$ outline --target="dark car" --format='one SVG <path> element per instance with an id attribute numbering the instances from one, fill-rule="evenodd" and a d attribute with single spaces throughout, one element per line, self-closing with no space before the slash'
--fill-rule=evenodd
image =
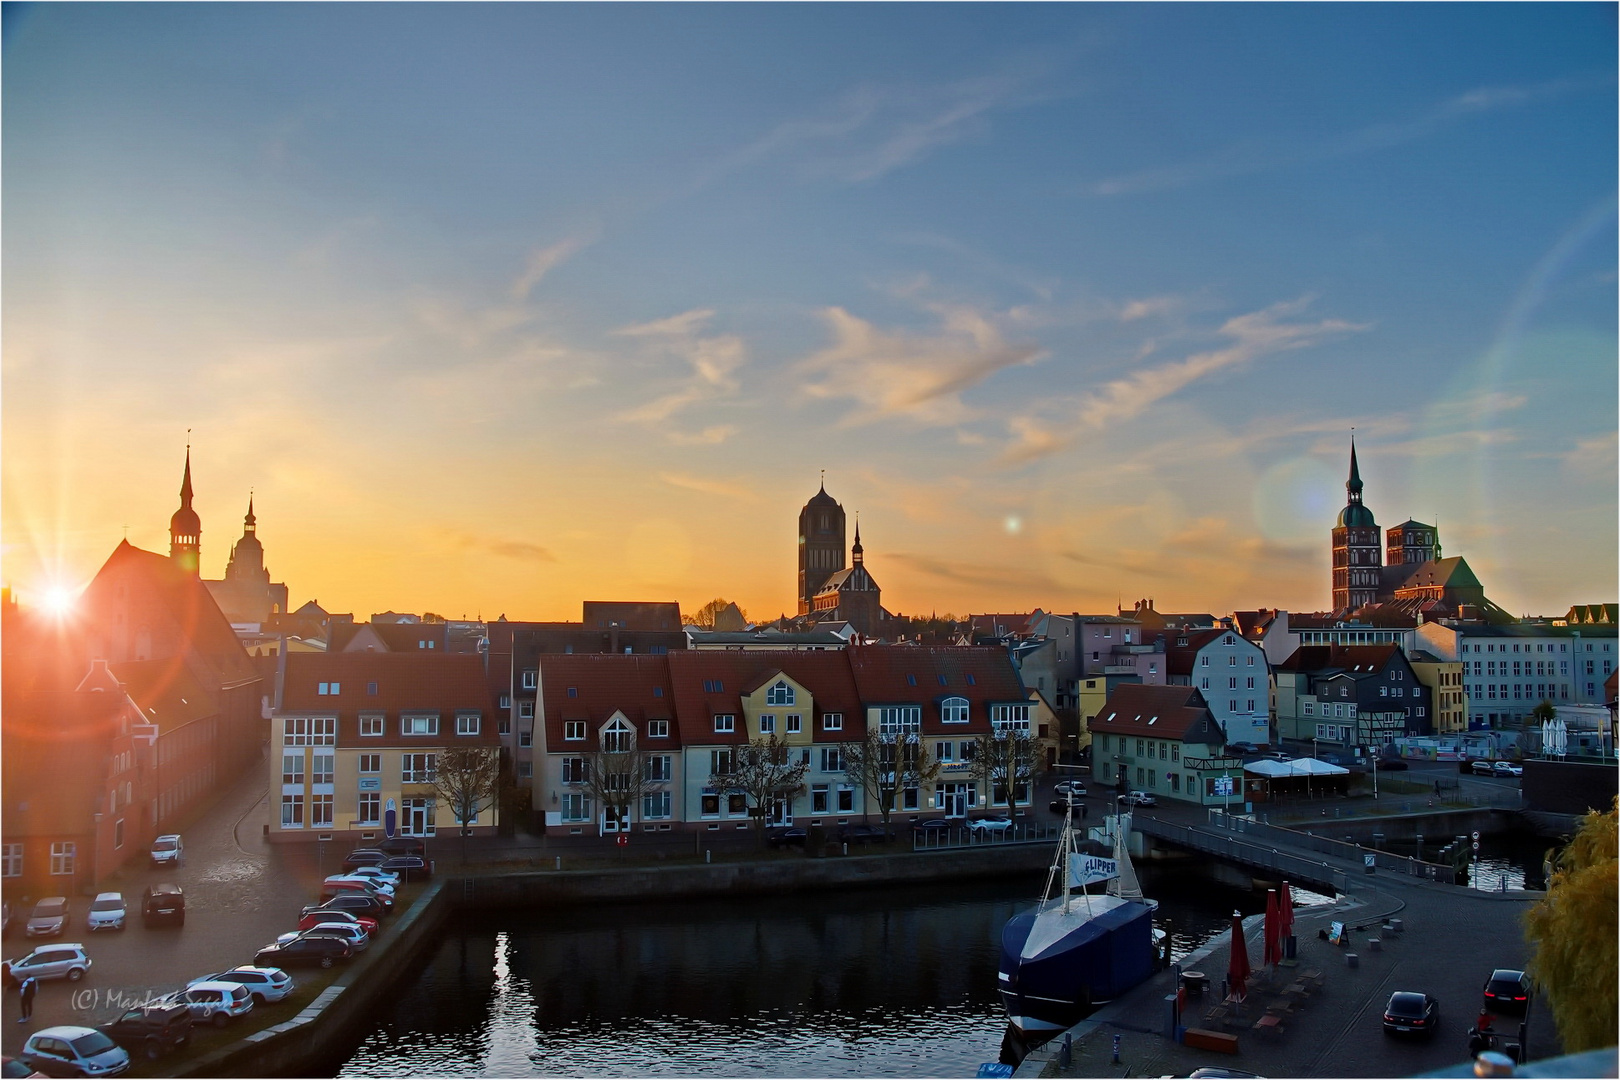
<path id="1" fill-rule="evenodd" d="M 360 848 L 352 851 L 346 856 L 342 865 L 344 869 L 353 869 L 364 866 L 378 866 L 389 858 L 388 854 L 376 848 Z"/>
<path id="2" fill-rule="evenodd" d="M 1399 758 L 1380 758 L 1377 762 L 1376 768 L 1382 771 L 1398 771 L 1407 770 L 1409 766 L 1406 760 Z"/>
<path id="3" fill-rule="evenodd" d="M 401 836 L 388 838 L 376 845 L 377 849 L 390 856 L 403 855 L 411 855 L 425 858 L 426 851 L 424 841 L 418 838 Z"/>
<path id="4" fill-rule="evenodd" d="M 919 821 L 913 824 L 912 828 L 915 833 L 925 837 L 930 836 L 942 836 L 951 830 L 957 824 L 944 818 L 932 818 Z"/>
<path id="5" fill-rule="evenodd" d="M 1438 1000 L 1425 993 L 1397 991 L 1393 993 L 1383 1013 L 1383 1028 L 1386 1034 L 1432 1035 L 1438 1021 Z"/>
<path id="6" fill-rule="evenodd" d="M 784 847 L 795 846 L 802 848 L 806 846 L 808 835 L 803 827 L 773 829 L 767 836 L 767 842 L 772 849 L 779 849 Z"/>
<path id="7" fill-rule="evenodd" d="M 866 824 L 851 824 L 841 827 L 839 835 L 840 840 L 846 843 L 866 844 L 877 842 L 884 842 L 889 838 L 881 826 Z"/>
<path id="8" fill-rule="evenodd" d="M 432 865 L 421 855 L 401 855 L 391 857 L 379 864 L 379 868 L 399 876 L 401 880 L 408 881 L 426 880 L 432 876 Z"/>
<path id="9" fill-rule="evenodd" d="M 255 957 L 254 966 L 265 967 L 318 966 L 329 969 L 339 960 L 346 961 L 352 958 L 353 951 L 349 943 L 339 938 L 311 933 L 294 938 L 286 942 L 267 946 L 259 950 Z"/>
<path id="10" fill-rule="evenodd" d="M 1066 798 L 1054 798 L 1049 804 L 1050 811 L 1060 815 L 1067 815 L 1070 807 L 1070 801 Z M 1073 801 L 1073 806 L 1076 816 L 1083 818 L 1087 816 L 1088 809 L 1086 804 L 1077 798 Z"/>
<path id="11" fill-rule="evenodd" d="M 175 1003 L 148 1005 L 127 1010 L 113 1022 L 99 1026 L 99 1030 L 130 1052 L 132 1056 L 139 1054 L 149 1060 L 154 1061 L 189 1043 L 192 1031 L 192 1016 L 186 1005 Z"/>
<path id="12" fill-rule="evenodd" d="M 182 889 L 177 885 L 170 883 L 159 883 L 146 888 L 143 893 L 142 910 L 144 924 L 148 927 L 164 925 L 183 926 L 185 921 L 185 901 Z"/>
<path id="13" fill-rule="evenodd" d="M 33 1069 L 19 1059 L 9 1056 L 4 1056 L 0 1061 L 0 1078 L 7 1080 L 21 1080 L 35 1075 Z"/>
<path id="14" fill-rule="evenodd" d="M 337 896 L 321 904 L 308 905 L 302 909 L 301 915 L 307 915 L 313 912 L 329 910 L 341 910 L 379 920 L 386 914 L 386 910 L 379 898 L 361 893 L 351 893 Z"/>
<path id="15" fill-rule="evenodd" d="M 1489 976 L 1483 990 L 1484 1007 L 1488 1012 L 1506 1015 L 1523 1016 L 1527 1011 L 1533 992 L 1530 980 L 1524 971 L 1512 969 L 1496 969 Z"/>

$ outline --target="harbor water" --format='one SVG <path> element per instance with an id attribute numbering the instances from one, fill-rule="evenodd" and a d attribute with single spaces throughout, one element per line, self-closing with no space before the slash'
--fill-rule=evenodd
<path id="1" fill-rule="evenodd" d="M 685 902 L 478 913 L 460 917 L 448 927 L 442 943 L 374 1019 L 372 1030 L 336 1072 L 346 1076 L 635 1076 L 973 1076 L 979 1064 L 998 1060 L 1007 1026 L 996 993 L 999 933 L 1007 918 L 1035 904 L 1044 874 L 987 882 Z M 1234 908 L 1250 915 L 1264 910 L 1264 894 L 1217 885 L 1199 875 L 1141 869 L 1143 889 L 1162 902 L 1156 925 L 1168 933 L 1174 959 L 1225 931 Z M 1296 890 L 1296 904 L 1307 906 L 1327 899 Z"/>

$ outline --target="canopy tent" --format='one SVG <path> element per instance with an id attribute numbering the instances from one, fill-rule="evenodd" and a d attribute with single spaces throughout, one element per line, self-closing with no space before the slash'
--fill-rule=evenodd
<path id="1" fill-rule="evenodd" d="M 1307 757 L 1285 761 L 1264 759 L 1246 763 L 1243 770 L 1247 773 L 1268 778 L 1285 779 L 1292 777 L 1304 777 L 1347 776 L 1351 770 Z"/>
<path id="2" fill-rule="evenodd" d="M 1257 778 L 1263 783 L 1266 798 L 1274 800 L 1282 796 L 1347 794 L 1352 770 L 1308 757 L 1284 761 L 1265 759 L 1246 763 L 1244 770 L 1246 775 Z"/>

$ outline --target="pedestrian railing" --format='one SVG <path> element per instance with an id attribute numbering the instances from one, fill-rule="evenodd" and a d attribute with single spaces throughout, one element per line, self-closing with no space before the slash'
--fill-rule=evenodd
<path id="1" fill-rule="evenodd" d="M 1037 843 L 1050 844 L 1057 842 L 1062 826 L 1036 823 L 1016 823 L 1006 829 L 997 831 L 975 830 L 960 826 L 938 829 L 913 830 L 913 846 L 915 851 L 952 850 L 989 846 L 1033 844 Z"/>
<path id="2" fill-rule="evenodd" d="M 1401 874 L 1450 884 L 1454 884 L 1454 870 L 1450 864 L 1430 863 L 1419 859 L 1396 855 L 1366 846 L 1269 824 L 1249 818 L 1210 813 L 1210 826 L 1223 831 L 1238 833 L 1258 844 L 1281 845 L 1310 850 L 1339 859 Z"/>
<path id="3" fill-rule="evenodd" d="M 1133 830 L 1191 849 L 1275 873 L 1294 881 L 1323 885 L 1342 893 L 1348 889 L 1349 877 L 1347 872 L 1316 859 L 1244 839 L 1209 833 L 1155 818 L 1133 818 Z"/>

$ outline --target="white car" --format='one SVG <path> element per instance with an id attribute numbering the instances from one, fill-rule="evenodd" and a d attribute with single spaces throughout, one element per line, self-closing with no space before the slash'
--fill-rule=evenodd
<path id="1" fill-rule="evenodd" d="M 1120 798 L 1121 803 L 1125 805 L 1152 807 L 1156 806 L 1156 798 L 1152 793 L 1141 791 L 1132 791 Z"/>
<path id="2" fill-rule="evenodd" d="M 1066 797 L 1071 794 L 1077 798 L 1087 796 L 1087 790 L 1079 780 L 1066 780 L 1058 783 L 1053 790 L 1057 797 Z"/>
<path id="3" fill-rule="evenodd" d="M 294 981 L 282 969 L 244 965 L 227 971 L 206 975 L 188 982 L 188 989 L 203 983 L 234 983 L 246 986 L 257 1004 L 261 1004 L 283 1000 L 295 987 Z"/>
<path id="4" fill-rule="evenodd" d="M 350 885 L 361 885 L 376 893 L 384 895 L 391 899 L 395 896 L 395 886 L 383 880 L 368 876 L 361 876 L 345 873 L 346 874 L 328 876 L 323 883 L 326 887 Z"/>
<path id="5" fill-rule="evenodd" d="M 346 871 L 343 876 L 351 878 L 359 878 L 377 881 L 397 890 L 400 880 L 399 875 L 376 866 L 363 866 Z"/>
<path id="6" fill-rule="evenodd" d="M 60 1076 L 110 1077 L 126 1073 L 130 1066 L 130 1054 L 104 1033 L 93 1028 L 74 1025 L 47 1027 L 30 1035 L 18 1056 L 19 1060 L 35 1071 L 35 1075 Z"/>
<path id="7" fill-rule="evenodd" d="M 182 863 L 184 855 L 182 837 L 178 834 L 165 834 L 155 839 L 150 850 L 150 858 L 153 865 L 178 865 Z"/>
<path id="8" fill-rule="evenodd" d="M 40 946 L 20 959 L 5 963 L 11 977 L 17 984 L 29 977 L 39 979 L 66 978 L 73 982 L 81 979 L 93 965 L 82 943 L 62 943 Z"/>
<path id="9" fill-rule="evenodd" d="M 1012 827 L 1013 823 L 1011 819 L 1006 817 L 988 817 L 974 819 L 967 822 L 967 828 L 972 832 L 984 834 L 1003 833 Z"/>
<path id="10" fill-rule="evenodd" d="M 1524 775 L 1522 766 L 1506 761 L 1496 761 L 1491 768 L 1494 776 L 1518 777 Z"/>
<path id="11" fill-rule="evenodd" d="M 321 922 L 305 930 L 286 933 L 278 936 L 276 944 L 283 944 L 296 938 L 308 936 L 326 936 L 337 937 L 349 942 L 353 951 L 357 952 L 363 950 L 369 945 L 370 937 L 366 930 L 354 923 L 334 922 Z"/>
<path id="12" fill-rule="evenodd" d="M 188 984 L 187 988 L 174 996 L 173 1000 L 188 1007 L 194 1023 L 210 1022 L 220 1027 L 251 1012 L 254 1006 L 254 997 L 248 987 L 240 983 L 220 981 L 204 981 Z"/>
<path id="13" fill-rule="evenodd" d="M 87 916 L 87 925 L 91 932 L 108 929 L 122 931 L 125 927 L 127 914 L 125 900 L 119 892 L 105 892 L 97 895 L 91 904 Z"/>

